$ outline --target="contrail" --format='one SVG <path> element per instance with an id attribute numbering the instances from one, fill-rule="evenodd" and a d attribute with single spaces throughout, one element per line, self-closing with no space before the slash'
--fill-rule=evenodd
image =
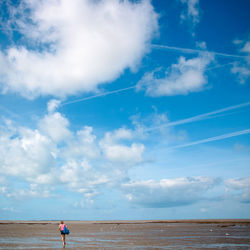
<path id="1" fill-rule="evenodd" d="M 62 106 L 75 103 L 89 100 L 104 96 L 125 91 L 132 89 L 134 89 L 138 86 L 136 85 L 130 87 L 114 90 L 115 91 L 110 91 L 95 95 L 83 98 L 82 98 L 75 100 L 63 103 L 62 102 Z M 224 64 L 211 67 L 207 68 L 206 71 L 215 69 L 220 68 L 233 64 L 235 62 L 231 62 L 231 63 Z"/>
<path id="2" fill-rule="evenodd" d="M 167 149 L 171 150 L 174 149 L 187 147 L 196 145 L 210 142 L 215 141 L 221 140 L 225 139 L 242 135 L 250 133 L 250 129 L 246 129 L 246 130 L 237 131 L 232 133 L 224 134 L 219 136 L 211 137 L 205 139 L 192 142 L 185 144 L 174 146 Z"/>
<path id="3" fill-rule="evenodd" d="M 156 127 L 149 128 L 145 130 L 146 132 L 150 131 L 157 130 L 164 127 L 169 127 L 184 124 L 195 122 L 201 120 L 209 119 L 214 117 L 213 115 L 219 114 L 225 112 L 232 110 L 237 109 L 248 106 L 250 105 L 250 102 L 247 102 L 243 103 L 224 108 L 209 112 L 205 113 L 199 115 L 184 119 L 172 122 L 167 123 Z"/>
<path id="4" fill-rule="evenodd" d="M 126 91 L 132 89 L 134 89 L 138 86 L 136 85 L 130 87 L 114 90 L 115 91 L 110 91 L 95 95 L 83 98 L 78 99 L 71 101 L 63 103 L 62 102 L 62 106 L 75 103 L 89 100 L 104 96 L 110 95 L 112 94 L 121 92 Z M 207 68 L 206 71 L 215 69 L 227 66 L 232 64 L 235 62 L 231 62 L 231 63 L 224 64 L 211 67 Z M 191 51 L 195 51 L 195 52 L 199 51 L 203 51 L 201 50 L 185 49 L 186 50 Z M 178 49 L 181 50 L 181 48 Z M 175 48 L 174 46 L 173 48 Z M 240 55 L 239 57 L 241 57 Z"/>
<path id="5" fill-rule="evenodd" d="M 181 47 L 170 46 L 166 45 L 153 44 L 150 46 L 154 49 L 163 49 L 172 50 L 185 53 L 189 53 L 189 54 L 205 52 L 211 53 L 218 56 L 227 57 L 231 57 L 241 59 L 246 58 L 246 56 L 237 55 L 224 53 L 217 52 L 204 50 L 198 49 L 181 48 Z"/>
<path id="6" fill-rule="evenodd" d="M 91 96 L 88 97 L 75 100 L 63 103 L 62 106 L 75 103 L 84 101 L 97 98 L 99 97 L 106 96 L 112 94 L 121 92 L 135 88 L 136 88 L 136 85 L 134 86 L 129 87 L 116 90 L 103 93 Z"/>

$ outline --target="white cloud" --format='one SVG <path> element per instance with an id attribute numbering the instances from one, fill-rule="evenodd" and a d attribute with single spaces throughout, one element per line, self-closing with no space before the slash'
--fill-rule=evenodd
<path id="1" fill-rule="evenodd" d="M 37 121 L 37 128 L 32 129 L 25 127 L 20 127 L 8 120 L 0 127 L 0 193 L 5 196 L 10 198 L 27 197 L 37 197 L 39 192 L 45 197 L 53 194 L 53 188 L 58 187 L 68 189 L 73 192 L 81 193 L 86 200 L 93 199 L 90 197 L 97 196 L 104 185 L 117 185 L 121 180 L 127 176 L 127 169 L 143 161 L 143 153 L 145 149 L 144 145 L 136 142 L 134 135 L 134 131 L 123 128 L 108 132 L 98 138 L 94 133 L 93 127 L 85 126 L 81 130 L 74 131 L 70 129 L 70 121 L 59 112 L 54 112 L 53 101 L 49 101 L 48 106 L 52 105 L 52 108 L 48 108 L 48 113 Z M 21 182 L 20 188 L 12 187 L 8 188 L 7 178 L 16 178 L 16 180 Z M 31 189 L 26 189 L 27 184 L 31 184 Z"/>
<path id="2" fill-rule="evenodd" d="M 113 0 L 108 1 L 54 0 L 33 1 L 25 0 L 16 8 L 11 8 L 13 19 L 8 22 L 23 35 L 23 45 L 14 45 L 4 51 L 0 51 L 0 70 L 2 91 L 15 91 L 28 98 L 32 98 L 42 95 L 51 95 L 61 97 L 82 92 L 95 91 L 99 85 L 113 80 L 119 76 L 126 68 L 135 69 L 144 55 L 148 51 L 150 42 L 154 34 L 158 30 L 157 17 L 149 0 L 136 2 Z"/>
<path id="3" fill-rule="evenodd" d="M 250 203 L 250 177 L 247 177 L 245 178 L 229 179 L 225 181 L 225 183 L 226 187 L 230 190 L 234 190 L 240 193 L 238 195 L 237 193 L 236 199 L 238 199 L 242 202 Z"/>
<path id="4" fill-rule="evenodd" d="M 190 21 L 192 25 L 192 30 L 200 21 L 200 13 L 199 4 L 199 0 L 180 0 L 181 3 L 185 5 L 186 5 L 186 9 L 181 15 L 181 20 L 184 21 L 188 20 Z M 193 34 L 194 36 L 194 33 Z"/>
<path id="5" fill-rule="evenodd" d="M 202 41 L 198 41 L 195 43 L 197 48 L 200 49 L 206 50 L 207 48 L 206 42 Z"/>
<path id="6" fill-rule="evenodd" d="M 46 115 L 42 120 L 39 121 L 39 128 L 44 134 L 48 136 L 54 141 L 57 143 L 61 142 L 61 141 L 65 140 L 71 136 L 71 133 L 68 127 L 69 127 L 69 122 L 61 113 L 57 112 Z"/>
<path id="7" fill-rule="evenodd" d="M 15 134 L 11 133 L 14 131 L 8 131 L 8 129 L 2 130 L 5 132 L 0 135 L 0 171 L 2 175 L 9 175 L 18 176 L 27 180 L 32 181 L 39 177 L 36 175 L 44 176 L 43 178 L 41 177 L 40 181 L 45 178 L 46 173 L 47 175 L 55 166 L 56 162 L 54 157 L 52 153 L 56 151 L 56 147 L 47 137 L 43 135 L 37 130 L 33 130 L 26 128 L 18 128 Z"/>
<path id="8" fill-rule="evenodd" d="M 232 179 L 228 179 L 226 182 L 227 186 L 228 186 L 235 189 L 243 189 L 247 188 L 247 189 L 249 188 L 250 190 L 250 177 L 245 177 L 247 178 Z"/>
<path id="9" fill-rule="evenodd" d="M 169 132 L 170 132 L 168 127 L 169 121 L 166 113 L 158 113 L 157 108 L 153 107 L 154 111 L 155 112 L 147 116 L 142 117 L 141 114 L 137 114 L 133 116 L 130 118 L 135 128 L 135 131 L 134 136 L 139 139 L 143 141 L 149 138 L 154 141 L 157 145 L 159 143 L 159 139 L 161 139 L 163 135 L 165 138 L 164 142 L 168 141 L 169 140 L 171 136 Z M 154 132 L 154 136 L 153 137 L 151 133 Z"/>
<path id="10" fill-rule="evenodd" d="M 31 184 L 30 183 L 29 188 L 21 189 L 23 188 L 15 189 L 9 189 L 5 192 L 5 196 L 9 198 L 21 199 L 30 198 L 47 198 L 52 196 L 51 192 L 49 189 L 49 187 L 43 187 L 39 186 L 36 184 Z"/>
<path id="11" fill-rule="evenodd" d="M 140 181 L 136 181 L 128 183 L 122 185 L 124 190 L 126 194 L 127 199 L 131 202 L 142 206 L 151 207 L 167 207 L 184 205 L 193 203 L 203 198 L 203 195 L 209 190 L 220 183 L 219 179 L 208 177 L 182 177 L 184 178 L 170 179 L 163 179 L 159 181 L 151 180 Z"/>
<path id="12" fill-rule="evenodd" d="M 107 132 L 104 139 L 106 143 L 110 143 L 115 142 L 121 140 L 131 140 L 133 137 L 133 132 L 131 130 L 124 128 L 120 128 L 116 130 L 111 133 L 112 132 Z"/>
<path id="13" fill-rule="evenodd" d="M 77 131 L 75 137 L 68 141 L 68 145 L 66 149 L 65 149 L 63 153 L 66 158 L 68 159 L 83 158 L 94 159 L 100 157 L 100 149 L 99 149 L 97 144 L 96 137 L 93 133 L 93 128 L 89 126 L 86 126 L 82 128 L 83 129 Z"/>
<path id="14" fill-rule="evenodd" d="M 250 53 L 250 41 L 246 41 L 242 49 L 241 48 L 241 52 L 243 52 Z"/>
<path id="15" fill-rule="evenodd" d="M 239 63 L 235 63 L 232 69 L 232 73 L 236 74 L 238 77 L 240 83 L 243 84 L 247 81 L 248 78 L 249 80 L 250 75 L 250 71 L 249 66 L 250 68 L 250 63 Z M 248 61 L 250 62 L 250 60 Z"/>
<path id="16" fill-rule="evenodd" d="M 121 164 L 130 166 L 139 163 L 143 161 L 143 155 L 145 148 L 144 144 L 138 143 L 133 143 L 129 145 L 127 145 L 121 142 L 123 140 L 128 140 L 126 141 L 133 139 L 133 135 L 132 131 L 124 128 L 122 128 L 110 133 L 111 132 L 106 133 L 104 139 L 100 141 L 100 146 L 103 151 L 104 155 L 109 161 L 119 163 Z"/>
<path id="17" fill-rule="evenodd" d="M 245 60 L 241 59 L 243 60 L 234 63 L 232 69 L 231 68 L 232 73 L 236 74 L 238 78 L 240 83 L 243 84 L 249 79 L 250 75 L 250 41 L 247 40 L 245 41 L 238 40 L 233 42 L 240 47 L 239 51 L 244 54 L 246 55 Z"/>
<path id="18" fill-rule="evenodd" d="M 1 211 L 6 212 L 15 212 L 15 209 L 12 207 L 5 207 L 1 209 L 3 210 Z"/>
<path id="19" fill-rule="evenodd" d="M 207 66 L 211 61 L 213 57 L 209 54 L 190 59 L 187 59 L 181 56 L 177 64 L 173 64 L 165 73 L 163 78 L 157 77 L 158 70 L 150 73 L 146 73 L 137 85 L 137 90 L 145 90 L 147 95 L 155 97 L 160 96 L 183 95 L 187 94 L 191 92 L 195 92 L 203 90 L 207 82 L 205 74 L 205 70 Z"/>
<path id="20" fill-rule="evenodd" d="M 86 178 L 86 176 L 91 167 L 87 161 L 85 160 L 78 162 L 75 160 L 71 160 L 64 165 L 61 168 L 60 178 L 62 182 L 67 183 L 68 183 L 70 187 L 75 188 L 79 187 L 79 183 L 80 185 L 84 178 L 85 180 Z"/>
<path id="21" fill-rule="evenodd" d="M 145 148 L 143 144 L 140 144 L 134 143 L 130 146 L 118 145 L 119 144 L 111 145 L 104 145 L 103 150 L 104 148 L 104 153 L 107 159 L 114 162 L 128 164 L 134 164 L 142 162 L 142 152 L 143 154 Z"/>
<path id="22" fill-rule="evenodd" d="M 56 111 L 56 109 L 60 106 L 61 102 L 60 100 L 53 99 L 49 101 L 47 105 L 47 109 L 49 113 L 53 113 L 52 112 Z"/>
<path id="23" fill-rule="evenodd" d="M 61 182 L 71 191 L 76 192 L 82 194 L 86 201 L 90 201 L 94 197 L 99 194 L 99 189 L 102 189 L 103 186 L 108 185 L 111 181 L 115 182 L 117 180 L 111 180 L 109 177 L 109 173 L 104 173 L 101 171 L 99 171 L 92 166 L 91 166 L 89 162 L 85 159 L 79 160 L 81 159 L 73 160 L 71 159 L 64 165 L 60 169 L 60 173 L 58 173 Z"/>

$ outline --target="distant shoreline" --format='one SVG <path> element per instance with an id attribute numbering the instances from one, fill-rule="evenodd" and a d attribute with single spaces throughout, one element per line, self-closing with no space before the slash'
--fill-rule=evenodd
<path id="1" fill-rule="evenodd" d="M 212 224 L 233 223 L 250 224 L 250 219 L 189 219 L 183 220 L 89 220 L 91 221 L 83 220 L 64 220 L 65 222 L 73 224 L 139 224 L 158 223 L 185 223 Z M 58 224 L 60 220 L 0 220 L 0 224 Z"/>

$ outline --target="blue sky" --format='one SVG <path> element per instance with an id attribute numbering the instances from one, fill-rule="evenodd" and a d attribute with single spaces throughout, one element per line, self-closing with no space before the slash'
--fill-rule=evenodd
<path id="1" fill-rule="evenodd" d="M 169 219 L 250 218 L 250 85 L 250 35 L 249 18 L 250 2 L 242 0 L 207 1 L 203 0 L 135 1 L 98 1 L 68 0 L 50 1 L 7 0 L 1 2 L 0 53 L 0 219 L 64 219 L 87 220 L 124 219 Z"/>

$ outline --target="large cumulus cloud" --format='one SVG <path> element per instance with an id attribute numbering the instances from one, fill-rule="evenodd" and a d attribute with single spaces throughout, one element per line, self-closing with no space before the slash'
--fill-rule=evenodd
<path id="1" fill-rule="evenodd" d="M 25 97 L 33 98 L 42 95 L 52 95 L 62 97 L 80 92 L 95 91 L 99 84 L 111 81 L 118 77 L 126 68 L 135 69 L 143 56 L 148 51 L 150 42 L 157 29 L 157 16 L 149 0 L 136 2 L 112 0 L 108 1 L 69 0 L 47 0 L 35 1 L 23 0 L 18 7 L 10 7 L 11 18 L 4 24 L 6 29 L 13 29 L 21 35 L 22 39 L 12 41 L 13 45 L 5 50 L 0 51 L 0 74 L 2 91 L 13 91 L 21 93 Z"/>

